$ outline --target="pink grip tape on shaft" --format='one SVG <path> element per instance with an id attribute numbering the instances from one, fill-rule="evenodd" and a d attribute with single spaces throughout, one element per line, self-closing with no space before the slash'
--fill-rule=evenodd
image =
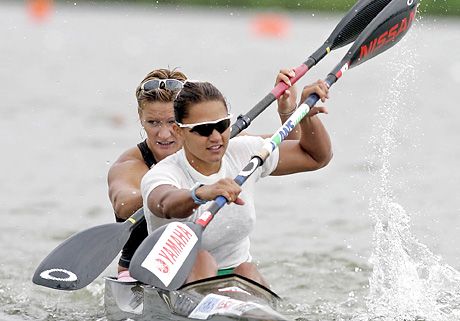
<path id="1" fill-rule="evenodd" d="M 308 71 L 308 67 L 304 64 L 303 64 L 298 67 L 294 68 L 295 73 L 294 77 L 290 79 L 292 85 L 296 83 L 298 79 L 299 79 Z M 290 86 L 283 82 L 281 82 L 275 86 L 271 92 L 276 98 L 277 100 L 281 95 L 285 94 L 284 93 Z"/>

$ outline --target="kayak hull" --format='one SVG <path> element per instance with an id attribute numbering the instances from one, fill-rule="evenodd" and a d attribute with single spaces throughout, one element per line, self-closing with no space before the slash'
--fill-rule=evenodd
<path id="1" fill-rule="evenodd" d="M 148 285 L 144 285 L 137 282 L 122 282 L 110 277 L 105 278 L 105 292 L 104 303 L 106 316 L 109 321 L 115 321 L 131 319 L 136 321 L 157 320 L 177 320 L 204 319 L 216 321 L 242 320 L 255 321 L 264 320 L 283 321 L 290 320 L 276 311 L 280 304 L 280 299 L 274 292 L 251 280 L 234 274 L 219 276 L 187 284 L 178 290 L 170 291 L 158 289 Z"/>

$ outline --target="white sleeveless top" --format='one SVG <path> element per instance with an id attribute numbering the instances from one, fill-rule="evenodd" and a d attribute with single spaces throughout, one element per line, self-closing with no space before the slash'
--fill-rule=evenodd
<path id="1" fill-rule="evenodd" d="M 154 188 L 161 185 L 172 185 L 181 189 L 189 189 L 198 182 L 209 185 L 224 177 L 235 178 L 238 174 L 248 163 L 251 157 L 261 150 L 265 140 L 259 137 L 249 136 L 240 136 L 230 140 L 227 150 L 222 160 L 220 171 L 207 177 L 198 172 L 188 163 L 183 149 L 162 160 L 146 173 L 142 180 L 141 189 L 144 202 L 144 214 L 146 218 L 149 234 L 160 226 L 175 221 L 195 221 L 200 214 L 206 209 L 208 205 L 202 205 L 190 216 L 184 219 L 166 219 L 155 216 L 148 207 L 146 200 Z M 244 262 L 251 261 L 249 236 L 254 227 L 256 218 L 253 195 L 254 191 L 254 184 L 259 178 L 270 175 L 277 166 L 280 152 L 276 148 L 262 166 L 257 169 L 242 186 L 242 191 L 239 196 L 245 201 L 245 205 L 226 204 L 215 216 L 204 231 L 202 241 L 202 248 L 210 252 L 216 260 L 219 269 L 234 267 Z"/>

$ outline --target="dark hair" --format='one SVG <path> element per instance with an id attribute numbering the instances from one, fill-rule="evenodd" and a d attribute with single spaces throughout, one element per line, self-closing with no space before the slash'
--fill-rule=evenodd
<path id="1" fill-rule="evenodd" d="M 141 90 L 141 84 L 149 80 L 154 79 L 176 79 L 184 82 L 187 78 L 183 73 L 175 69 L 170 70 L 168 69 L 156 69 L 147 74 L 148 75 L 144 78 L 136 89 L 136 96 L 138 104 L 138 108 L 142 110 L 142 102 L 173 102 L 177 92 L 166 89 L 158 89 L 154 90 L 146 91 Z"/>
<path id="2" fill-rule="evenodd" d="M 219 101 L 223 103 L 227 110 L 228 110 L 227 104 L 223 95 L 215 86 L 208 82 L 199 82 L 191 81 L 185 83 L 183 88 L 182 88 L 174 101 L 174 108 L 175 118 L 177 122 L 182 122 L 188 115 L 190 107 L 194 105 L 202 102 L 215 101 Z"/>

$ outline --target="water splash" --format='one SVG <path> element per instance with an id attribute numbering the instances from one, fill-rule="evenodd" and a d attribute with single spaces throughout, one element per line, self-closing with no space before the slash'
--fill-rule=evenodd
<path id="1" fill-rule="evenodd" d="M 375 160 L 371 161 L 371 168 L 377 168 L 374 174 L 374 190 L 370 202 L 370 213 L 375 224 L 374 235 L 374 249 L 370 259 L 373 269 L 369 282 L 369 293 L 366 300 L 369 320 L 390 321 L 417 320 L 432 321 L 452 321 L 460 319 L 460 273 L 446 264 L 442 264 L 442 259 L 434 254 L 411 233 L 411 217 L 397 201 L 392 186 L 395 170 L 391 165 L 391 158 L 400 141 L 398 136 L 397 121 L 402 118 L 404 99 L 413 95 L 412 88 L 408 84 L 413 83 L 416 75 L 415 52 L 403 52 L 406 59 L 401 60 L 402 55 L 398 55 L 399 61 L 392 64 L 391 68 L 395 75 L 390 86 L 391 102 L 387 99 L 379 111 L 380 123 L 375 127 L 377 134 L 370 140 L 374 149 L 373 156 Z"/>
<path id="2" fill-rule="evenodd" d="M 370 288 L 367 305 L 371 315 L 378 316 L 377 320 L 418 320 L 437 321 L 458 320 L 460 316 L 460 273 L 449 266 L 442 263 L 441 258 L 433 253 L 413 236 L 410 230 L 410 218 L 406 211 L 398 204 L 394 202 L 389 202 L 382 207 L 387 217 L 387 222 L 377 217 L 374 234 L 375 249 L 371 259 L 374 269 L 370 281 Z"/>

